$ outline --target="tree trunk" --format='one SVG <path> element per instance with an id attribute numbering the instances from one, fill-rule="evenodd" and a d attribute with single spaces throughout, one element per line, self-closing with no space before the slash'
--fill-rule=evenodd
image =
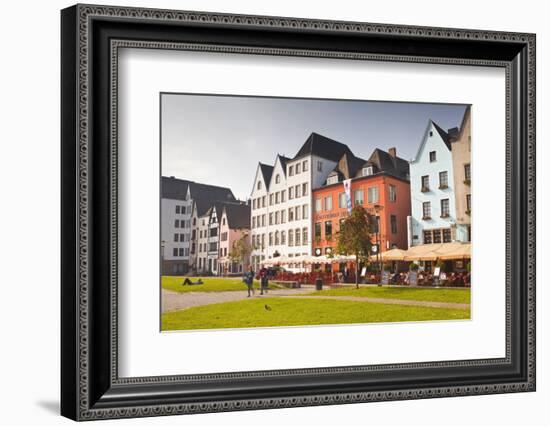
<path id="1" fill-rule="evenodd" d="M 358 255 L 356 255 L 356 275 L 355 273 L 356 289 L 360 288 L 359 287 L 359 270 Z"/>

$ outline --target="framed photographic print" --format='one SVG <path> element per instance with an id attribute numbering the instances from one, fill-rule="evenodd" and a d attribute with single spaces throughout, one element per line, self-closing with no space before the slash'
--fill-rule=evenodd
<path id="1" fill-rule="evenodd" d="M 62 415 L 76 420 L 133 417 L 529 391 L 535 391 L 535 38 L 531 34 L 83 5 L 62 10 Z"/>

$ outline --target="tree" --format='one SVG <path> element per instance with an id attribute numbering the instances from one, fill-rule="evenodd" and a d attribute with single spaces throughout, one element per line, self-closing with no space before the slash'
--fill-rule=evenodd
<path id="1" fill-rule="evenodd" d="M 247 232 L 244 232 L 238 240 L 233 243 L 231 250 L 228 254 L 228 256 L 232 262 L 241 263 L 244 271 L 247 261 L 248 260 L 252 251 L 252 247 L 249 241 L 249 236 Z"/>
<path id="2" fill-rule="evenodd" d="M 340 254 L 353 255 L 355 256 L 356 269 L 355 273 L 356 283 L 356 288 L 359 288 L 359 262 L 360 258 L 368 259 L 371 253 L 372 247 L 372 236 L 376 218 L 372 215 L 363 207 L 359 205 L 354 207 L 349 217 L 342 221 L 338 235 L 337 249 Z"/>

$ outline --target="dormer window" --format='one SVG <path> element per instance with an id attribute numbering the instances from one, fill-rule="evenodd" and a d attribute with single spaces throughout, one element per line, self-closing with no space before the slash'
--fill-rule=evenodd
<path id="1" fill-rule="evenodd" d="M 329 176 L 327 179 L 327 185 L 335 184 L 338 183 L 338 176 L 336 175 L 332 175 L 334 176 Z"/>
<path id="2" fill-rule="evenodd" d="M 373 167 L 371 166 L 366 166 L 368 167 L 363 167 L 362 172 L 362 176 L 368 176 L 373 175 Z"/>

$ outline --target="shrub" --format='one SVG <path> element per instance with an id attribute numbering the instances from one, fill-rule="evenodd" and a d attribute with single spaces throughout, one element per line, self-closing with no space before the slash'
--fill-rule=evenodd
<path id="1" fill-rule="evenodd" d="M 413 262 L 412 261 L 409 265 L 409 270 L 413 271 L 417 271 L 419 269 L 419 265 Z"/>

